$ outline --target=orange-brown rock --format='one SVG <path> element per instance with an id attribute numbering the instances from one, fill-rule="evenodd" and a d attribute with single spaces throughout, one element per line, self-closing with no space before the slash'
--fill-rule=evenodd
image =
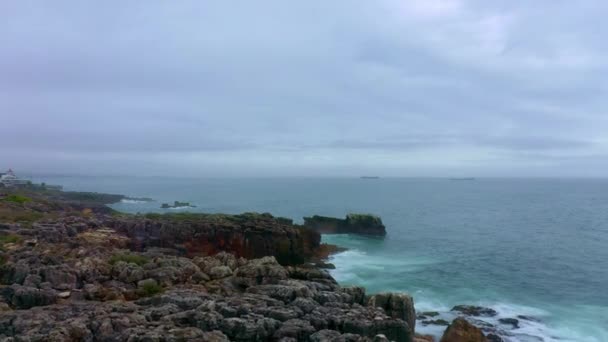
<path id="1" fill-rule="evenodd" d="M 448 327 L 445 331 L 440 341 L 441 342 L 487 342 L 487 339 L 480 329 L 476 327 L 463 318 L 456 318 Z"/>

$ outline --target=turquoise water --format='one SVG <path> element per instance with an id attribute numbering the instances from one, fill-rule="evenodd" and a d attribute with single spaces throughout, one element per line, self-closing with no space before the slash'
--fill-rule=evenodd
<path id="1" fill-rule="evenodd" d="M 325 241 L 348 247 L 349 251 L 332 257 L 337 269 L 332 273 L 341 283 L 364 285 L 371 291 L 406 291 L 414 296 L 417 310 L 441 310 L 443 317 L 450 318 L 449 309 L 455 304 L 479 304 L 495 308 L 503 318 L 524 314 L 538 318 L 540 322 L 522 321 L 521 328 L 512 330 L 503 327 L 509 341 L 569 341 L 608 342 L 608 180 L 510 179 L 480 179 L 473 181 L 453 181 L 440 179 L 186 179 L 106 177 L 34 177 L 35 180 L 64 185 L 67 190 L 103 191 L 155 198 L 157 203 L 116 203 L 115 209 L 130 212 L 164 211 L 159 208 L 161 202 L 188 201 L 197 206 L 196 211 L 235 213 L 250 211 L 268 212 L 300 221 L 303 216 L 317 214 L 341 217 L 350 212 L 367 212 L 381 215 L 389 233 L 384 240 L 346 235 L 324 237 Z M 417 331 L 439 334 L 443 328 L 418 325 Z"/>

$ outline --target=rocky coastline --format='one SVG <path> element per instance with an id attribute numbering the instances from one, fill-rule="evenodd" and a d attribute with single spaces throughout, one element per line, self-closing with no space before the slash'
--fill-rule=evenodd
<path id="1" fill-rule="evenodd" d="M 416 342 L 433 341 L 433 337 L 416 334 L 416 314 L 412 297 L 402 293 L 367 294 L 363 287 L 341 287 L 327 271 L 317 266 L 337 247 L 322 244 L 319 231 L 295 224 L 291 220 L 266 214 L 248 213 L 239 215 L 195 214 L 191 213 L 132 215 L 115 212 L 107 204 L 122 200 L 125 196 L 21 189 L 0 192 L 0 341 L 397 341 Z M 457 319 L 446 328 L 442 342 L 489 341 L 481 330 L 463 319 Z"/>

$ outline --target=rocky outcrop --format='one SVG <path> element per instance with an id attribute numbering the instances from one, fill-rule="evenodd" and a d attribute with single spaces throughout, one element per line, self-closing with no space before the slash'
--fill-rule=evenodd
<path id="1" fill-rule="evenodd" d="M 315 215 L 311 217 L 304 217 L 304 226 L 314 230 L 322 234 L 356 234 L 382 236 L 386 235 L 386 230 L 380 218 L 376 216 L 367 214 L 348 214 L 345 219 L 335 218 Z"/>
<path id="2" fill-rule="evenodd" d="M 216 215 L 184 213 L 184 214 L 148 215 L 144 217 L 122 217 L 104 222 L 110 227 L 130 237 L 133 241 L 133 248 L 141 250 L 152 247 L 174 248 L 182 251 L 184 255 L 190 256 L 203 255 L 213 255 L 223 251 L 231 253 L 238 257 L 244 257 L 249 259 L 272 255 L 282 264 L 286 265 L 303 263 L 314 255 L 315 251 L 320 245 L 320 235 L 315 231 L 293 224 L 288 220 L 281 218 L 276 218 L 269 214 Z"/>
<path id="3" fill-rule="evenodd" d="M 88 340 L 136 341 L 193 339 L 223 341 L 390 341 L 413 341 L 413 332 L 404 320 L 396 317 L 400 307 L 397 294 L 387 294 L 390 313 L 373 305 L 364 305 L 365 291 L 361 287 L 341 288 L 326 271 L 307 267 L 283 267 L 272 257 L 240 261 L 230 254 L 222 253 L 216 257 L 197 258 L 190 263 L 188 258 L 158 257 L 139 266 L 135 263 L 117 262 L 109 273 L 110 281 L 100 277 L 99 282 L 86 284 L 67 293 L 59 293 L 51 289 L 42 289 L 15 284 L 7 288 L 4 297 L 9 306 L 19 310 L 5 312 L 0 319 L 0 338 L 20 337 L 29 340 L 52 338 L 59 340 L 83 339 Z M 192 276 L 174 277 L 156 293 L 138 293 L 135 289 L 149 286 L 155 289 L 162 280 L 162 276 L 136 281 L 141 278 L 139 269 L 145 270 L 145 276 L 153 276 L 159 268 L 175 267 Z M 220 278 L 193 276 L 198 273 L 211 271 L 219 268 L 231 271 Z M 90 273 L 104 274 L 105 270 Z"/>
<path id="4" fill-rule="evenodd" d="M 414 326 L 409 320 L 413 312 L 411 297 L 394 294 L 381 294 L 368 299 L 362 287 L 341 287 L 329 273 L 308 262 L 320 248 L 320 233 L 294 224 L 289 220 L 264 214 L 222 215 L 188 214 L 135 216 L 82 207 L 108 198 L 91 194 L 91 200 L 72 204 L 73 199 L 40 198 L 33 194 L 28 202 L 0 204 L 0 341 L 180 341 L 386 341 L 413 342 Z"/>
<path id="5" fill-rule="evenodd" d="M 481 330 L 473 325 L 463 318 L 456 318 L 448 327 L 445 331 L 440 341 L 441 342 L 488 342 L 487 338 L 484 335 Z"/>
<path id="6" fill-rule="evenodd" d="M 370 296 L 368 300 L 368 305 L 382 308 L 390 317 L 401 319 L 407 322 L 409 328 L 412 332 L 415 330 L 416 316 L 413 299 L 411 296 L 401 293 L 381 293 Z"/>

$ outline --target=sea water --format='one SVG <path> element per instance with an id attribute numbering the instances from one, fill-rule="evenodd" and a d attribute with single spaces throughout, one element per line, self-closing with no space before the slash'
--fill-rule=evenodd
<path id="1" fill-rule="evenodd" d="M 329 179 L 295 178 L 273 179 L 192 179 L 133 177 L 78 177 L 36 176 L 32 180 L 64 185 L 66 190 L 95 191 L 154 198 L 156 202 L 125 201 L 112 205 L 118 210 L 129 212 L 166 212 L 160 206 L 162 202 L 185 201 L 197 206 L 188 211 L 236 213 L 252 211 L 267 212 L 302 222 L 302 217 L 316 214 L 341 217 L 351 212 L 371 213 L 381 216 L 387 228 L 387 235 L 384 239 L 347 235 L 325 235 L 323 241 L 347 247 L 348 251 L 333 256 L 331 260 L 337 267 L 331 273 L 343 285 L 364 285 L 370 293 L 384 291 L 402 291 L 413 294 L 417 311 L 440 311 L 441 318 L 452 319 L 451 307 L 460 304 L 472 304 L 490 307 L 498 311 L 499 316 L 484 320 L 497 326 L 507 341 L 563 341 L 608 342 L 608 180 L 562 179 L 485 179 L 467 180 L 395 178 L 365 179 Z M 519 315 L 529 316 L 534 320 L 521 320 L 517 329 L 499 324 L 498 318 L 515 317 Z M 425 326 L 419 320 L 416 331 L 439 336 L 445 327 L 432 325 Z"/>

